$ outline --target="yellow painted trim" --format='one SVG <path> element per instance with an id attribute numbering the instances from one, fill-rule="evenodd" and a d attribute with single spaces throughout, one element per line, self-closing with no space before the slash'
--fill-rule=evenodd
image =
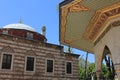
<path id="1" fill-rule="evenodd" d="M 61 9 L 60 7 L 61 11 L 60 20 L 61 18 L 60 24 L 60 28 L 61 26 L 60 31 L 60 42 L 65 42 L 65 34 L 66 30 L 67 18 L 69 11 L 70 13 L 70 8 L 75 6 L 76 4 L 81 4 L 79 3 L 83 0 L 74 0 L 74 1 L 68 4 L 61 7 Z M 81 10 L 83 10 L 83 9 L 86 10 L 88 9 L 84 7 L 84 8 L 82 7 L 84 6 L 80 7 L 83 8 Z M 67 43 L 69 43 L 68 41 Z M 82 5 L 80 5 L 80 6 L 81 6 Z M 79 12 L 79 9 L 78 10 Z"/>
<path id="2" fill-rule="evenodd" d="M 102 26 L 103 27 L 102 29 L 100 29 L 98 33 L 97 33 L 93 39 L 93 42 L 95 42 L 99 37 L 102 33 L 102 32 L 103 28 L 104 28 L 106 28 L 104 30 L 109 26 L 106 26 L 109 21 L 114 19 L 120 17 L 120 14 L 117 15 L 109 17 L 106 21 Z M 101 32 L 101 33 L 100 34 L 100 32 Z"/>
<path id="3" fill-rule="evenodd" d="M 61 7 L 62 8 L 68 8 L 82 1 L 83 0 L 76 0 L 72 1 L 72 2 Z"/>
<path id="4" fill-rule="evenodd" d="M 116 3 L 111 6 L 111 5 L 106 7 L 99 10 L 97 11 L 104 13 L 104 12 L 108 12 L 109 11 L 117 8 L 120 7 L 120 2 L 118 3 L 119 2 Z"/>
<path id="5" fill-rule="evenodd" d="M 75 0 L 70 3 L 61 7 L 61 9 L 60 7 L 61 11 L 60 20 L 61 18 L 60 23 L 60 42 L 64 44 L 71 45 L 72 41 L 73 40 L 65 40 L 65 36 L 66 30 L 67 19 L 69 12 L 76 12 L 76 9 L 75 11 L 71 11 L 70 9 L 73 5 L 73 7 L 77 5 L 76 4 L 81 4 L 79 3 L 83 1 L 81 0 Z M 93 16 L 91 21 L 86 30 L 86 34 L 85 32 L 83 38 L 84 36 L 84 39 L 90 40 L 89 37 L 90 36 L 92 35 L 89 33 L 93 33 L 92 32 L 96 26 L 97 24 L 97 22 L 99 22 L 101 18 L 102 15 L 106 12 L 114 9 L 119 7 L 120 5 L 120 3 L 116 3 L 116 4 L 111 5 L 113 6 L 108 6 L 105 8 L 98 10 L 94 16 Z M 99 32 L 95 33 L 98 34 L 94 36 L 92 36 L 91 40 L 94 41 L 95 40 L 97 35 L 98 35 L 104 27 L 104 26 L 103 27 L 103 28 L 101 28 Z M 78 48 L 79 48 L 86 51 L 87 50 L 88 52 L 92 52 L 94 51 L 90 51 L 86 49 L 81 48 L 78 46 L 75 47 Z M 109 20 L 105 21 L 105 23 L 101 25 L 103 25 L 105 25 L 108 21 Z M 78 11 L 84 10 L 82 9 L 78 9 Z M 90 10 L 86 8 L 85 8 L 85 10 Z M 80 7 L 82 5 L 78 6 Z M 75 40 L 77 40 L 76 38 Z"/>
<path id="6" fill-rule="evenodd" d="M 84 6 L 79 3 L 78 3 L 70 7 L 69 8 L 69 12 L 77 12 L 82 11 L 86 11 L 91 10 L 89 8 Z"/>
<path id="7" fill-rule="evenodd" d="M 86 30 L 83 36 L 85 38 L 83 39 L 94 41 L 97 36 L 105 26 L 103 26 L 107 23 L 108 23 L 109 20 L 108 19 L 110 16 L 112 20 L 112 17 L 117 15 L 119 14 L 117 14 L 112 13 L 112 10 L 116 10 L 116 12 L 114 13 L 117 13 L 117 9 L 119 9 L 120 7 L 120 3 L 117 3 L 110 6 L 107 6 L 107 7 L 97 11 L 97 12 L 93 17 Z M 103 20 L 102 16 L 107 14 L 104 13 L 109 13 L 114 15 L 111 15 L 107 16 L 103 19 L 106 20 L 104 22 L 101 20 Z M 102 23 L 100 23 L 101 21 Z"/>

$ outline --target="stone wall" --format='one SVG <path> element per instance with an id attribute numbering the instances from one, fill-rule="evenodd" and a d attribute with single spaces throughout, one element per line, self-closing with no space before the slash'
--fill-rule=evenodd
<path id="1" fill-rule="evenodd" d="M 109 49 L 111 54 L 110 53 L 111 57 L 111 58 L 113 62 L 115 69 L 118 79 L 120 79 L 120 26 L 113 26 L 113 24 L 111 29 L 108 29 L 110 30 L 106 32 L 108 33 L 104 33 L 106 34 L 102 37 L 104 38 L 101 38 L 97 44 L 96 44 L 94 48 L 96 59 L 96 69 L 98 72 L 101 68 L 101 64 L 103 57 L 104 53 L 103 52 L 106 45 Z"/>
<path id="2" fill-rule="evenodd" d="M 65 53 L 63 51 L 63 47 L 61 46 L 51 44 L 47 43 L 43 43 L 25 39 L 21 38 L 17 38 L 12 36 L 4 35 L 1 34 L 0 37 L 0 66 L 2 63 L 2 56 L 1 56 L 3 52 L 13 53 L 11 54 L 15 57 L 13 57 L 13 61 L 11 70 L 1 69 L 1 65 L 0 68 L 0 80 L 78 80 L 78 55 L 74 55 Z M 35 63 L 35 71 L 33 72 L 29 72 L 25 71 L 25 57 L 28 56 L 34 56 L 36 60 Z M 50 59 L 49 58 L 54 60 L 54 72 L 55 73 L 51 74 L 46 73 L 46 59 Z M 68 75 L 65 71 L 65 62 L 67 61 L 71 61 L 72 63 L 72 74 Z"/>

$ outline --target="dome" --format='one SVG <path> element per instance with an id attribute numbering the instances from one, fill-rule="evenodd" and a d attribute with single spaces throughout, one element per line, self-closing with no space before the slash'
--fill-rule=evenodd
<path id="1" fill-rule="evenodd" d="M 22 29 L 30 31 L 36 32 L 35 29 L 34 29 L 31 27 L 27 25 L 19 23 L 15 23 L 17 24 L 11 24 L 4 26 L 3 27 L 3 28 L 14 29 Z"/>

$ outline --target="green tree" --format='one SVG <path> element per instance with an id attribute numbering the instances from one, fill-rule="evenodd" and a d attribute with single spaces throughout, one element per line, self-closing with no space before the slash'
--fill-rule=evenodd
<path id="1" fill-rule="evenodd" d="M 93 73 L 95 78 L 94 79 L 96 80 L 96 74 L 95 63 L 89 63 L 88 61 L 87 72 L 86 76 L 87 78 L 85 79 L 89 80 L 91 80 L 91 75 L 93 75 Z M 83 80 L 84 78 L 85 65 L 84 67 L 85 60 L 83 58 L 80 58 L 79 61 L 79 76 L 81 80 Z M 101 78 L 105 79 L 103 78 L 109 78 L 110 73 L 105 64 L 102 64 L 102 67 Z"/>
<path id="2" fill-rule="evenodd" d="M 89 65 L 88 63 L 87 72 L 87 76 L 86 76 L 88 80 L 91 79 L 91 74 L 92 76 L 94 72 L 94 78 L 96 76 L 95 73 L 96 69 L 95 71 L 95 63 L 90 63 Z"/>
<path id="3" fill-rule="evenodd" d="M 80 79 L 84 79 L 84 70 L 85 70 L 79 63 L 79 77 Z"/>
<path id="4" fill-rule="evenodd" d="M 81 58 L 79 58 L 79 74 L 80 80 L 83 80 L 84 79 L 85 71 L 85 58 L 84 60 L 81 56 Z M 86 63 L 89 64 L 89 62 Z"/>
<path id="5" fill-rule="evenodd" d="M 103 78 L 109 78 L 110 73 L 106 66 L 107 65 L 102 64 L 102 73 L 101 74 Z"/>
<path id="6" fill-rule="evenodd" d="M 81 56 L 81 58 L 79 58 L 79 79 L 81 80 L 82 79 L 83 80 L 84 78 L 85 65 L 85 58 L 84 60 Z"/>

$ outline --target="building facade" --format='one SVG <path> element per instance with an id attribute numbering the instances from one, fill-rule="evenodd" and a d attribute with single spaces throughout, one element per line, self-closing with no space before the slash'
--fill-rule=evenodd
<path id="1" fill-rule="evenodd" d="M 43 30 L 43 34 L 41 34 L 37 32 L 31 27 L 27 25 L 25 25 L 21 23 L 16 23 L 18 24 L 12 24 L 5 26 L 4 27 L 0 29 L 0 80 L 78 80 L 78 59 L 79 55 L 74 54 L 66 53 L 63 51 L 63 47 L 59 45 L 51 44 L 46 42 L 47 40 L 45 36 L 45 28 L 41 29 Z"/>

